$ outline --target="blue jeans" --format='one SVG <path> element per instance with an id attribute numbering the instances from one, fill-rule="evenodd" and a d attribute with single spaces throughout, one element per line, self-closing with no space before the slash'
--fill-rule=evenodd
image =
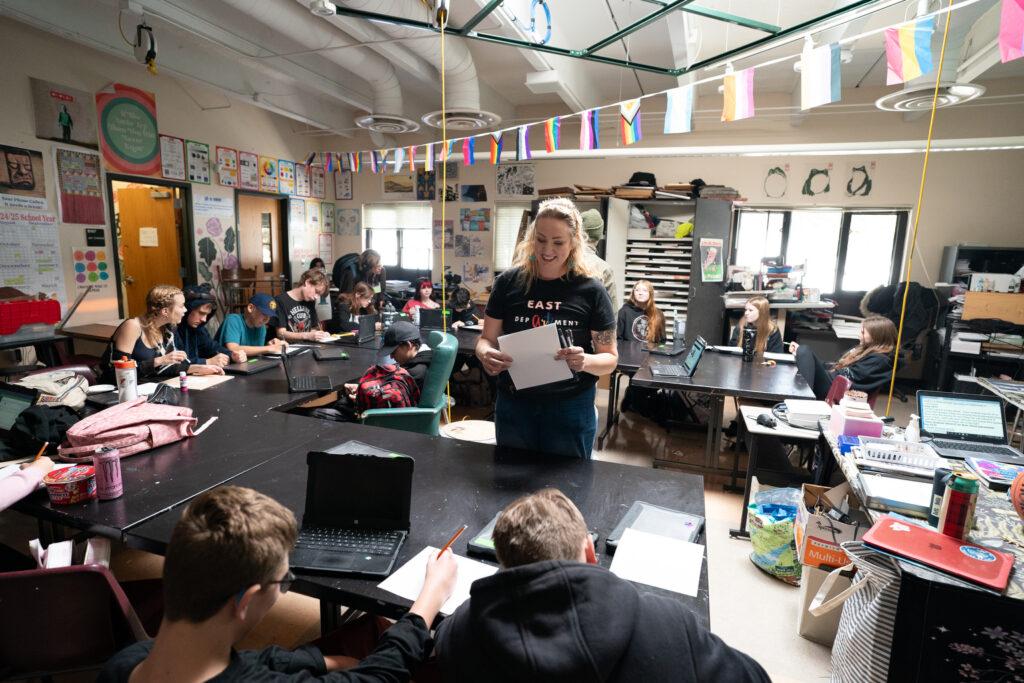
<path id="1" fill-rule="evenodd" d="M 495 409 L 496 439 L 498 446 L 590 459 L 597 428 L 597 418 L 595 408 L 596 387 L 592 386 L 573 396 L 565 397 L 521 396 L 498 390 Z"/>

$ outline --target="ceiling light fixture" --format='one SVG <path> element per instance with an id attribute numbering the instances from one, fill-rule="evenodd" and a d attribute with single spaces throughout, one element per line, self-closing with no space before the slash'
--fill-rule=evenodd
<path id="1" fill-rule="evenodd" d="M 332 17 L 336 15 L 336 5 L 329 0 L 311 0 L 309 3 L 309 9 L 312 14 L 322 17 Z"/>
<path id="2" fill-rule="evenodd" d="M 875 101 L 875 106 L 879 109 L 887 111 L 906 112 L 917 112 L 930 110 L 935 92 L 935 85 L 924 85 L 902 89 L 884 96 Z M 943 108 L 957 105 L 977 98 L 984 94 L 986 90 L 984 86 L 972 83 L 947 83 L 939 85 L 936 103 L 936 108 Z"/>

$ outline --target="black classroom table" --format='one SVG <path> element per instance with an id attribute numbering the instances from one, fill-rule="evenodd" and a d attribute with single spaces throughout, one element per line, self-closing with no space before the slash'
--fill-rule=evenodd
<path id="1" fill-rule="evenodd" d="M 680 364 L 684 357 L 649 356 L 630 381 L 638 386 L 709 394 L 712 399 L 711 419 L 709 424 L 703 471 L 718 471 L 717 462 L 721 437 L 724 402 L 726 396 L 767 401 L 781 401 L 789 398 L 814 400 L 813 391 L 799 372 L 795 363 L 780 362 L 771 368 L 756 362 L 743 362 L 741 355 L 708 350 L 703 354 L 693 377 L 654 377 L 650 370 L 651 363 Z M 681 461 L 655 459 L 655 466 L 689 466 Z"/>

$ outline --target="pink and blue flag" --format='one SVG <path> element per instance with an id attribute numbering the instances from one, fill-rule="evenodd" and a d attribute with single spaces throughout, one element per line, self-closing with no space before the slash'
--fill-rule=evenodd
<path id="1" fill-rule="evenodd" d="M 475 137 L 468 137 L 463 140 L 462 148 L 463 158 L 463 164 L 466 166 L 475 164 Z"/>
<path id="2" fill-rule="evenodd" d="M 841 52 L 839 43 L 833 43 L 818 47 L 806 46 L 802 54 L 801 61 L 801 109 L 805 110 L 815 107 L 839 101 L 841 97 Z"/>
<path id="3" fill-rule="evenodd" d="M 599 135 L 599 124 L 598 109 L 585 110 L 581 115 L 580 143 L 579 150 L 590 150 L 600 148 Z"/>
<path id="4" fill-rule="evenodd" d="M 1008 62 L 1024 56 L 1024 0 L 1002 0 L 999 39 L 1001 62 Z"/>
<path id="5" fill-rule="evenodd" d="M 664 134 L 675 134 L 692 132 L 693 95 L 694 89 L 692 85 L 686 85 L 666 92 L 667 102 L 664 124 Z"/>
<path id="6" fill-rule="evenodd" d="M 887 63 L 887 85 L 902 83 L 932 72 L 933 66 L 931 42 L 935 27 L 934 17 L 885 29 L 885 39 Z"/>
<path id="7" fill-rule="evenodd" d="M 753 79 L 754 71 L 752 67 L 742 70 L 727 74 L 724 78 L 724 101 L 721 119 L 724 123 L 753 117 L 755 110 L 754 106 Z"/>

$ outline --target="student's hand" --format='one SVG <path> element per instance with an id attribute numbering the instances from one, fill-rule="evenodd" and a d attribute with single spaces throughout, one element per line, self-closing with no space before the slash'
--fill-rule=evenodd
<path id="1" fill-rule="evenodd" d="M 54 462 L 47 456 L 41 456 L 36 460 L 22 465 L 22 469 L 30 469 L 39 470 L 41 476 L 46 474 L 52 470 L 54 466 Z"/>
<path id="2" fill-rule="evenodd" d="M 572 371 L 579 372 L 584 370 L 586 355 L 583 348 L 578 346 L 572 346 L 559 349 L 555 356 L 555 360 L 565 360 Z"/>
<path id="3" fill-rule="evenodd" d="M 217 365 L 201 364 L 192 364 L 188 370 L 188 374 L 200 376 L 205 375 L 221 375 L 225 374 L 223 368 Z"/>
<path id="4" fill-rule="evenodd" d="M 354 383 L 344 383 L 344 389 L 349 398 L 355 400 L 358 388 L 358 384 Z"/>
<path id="5" fill-rule="evenodd" d="M 789 353 L 795 355 L 797 352 L 798 347 L 799 349 L 799 345 L 798 343 L 794 341 L 789 343 Z"/>
<path id="6" fill-rule="evenodd" d="M 162 356 L 157 357 L 154 361 L 154 365 L 159 366 L 168 365 L 172 365 L 183 362 L 187 359 L 187 355 L 184 351 L 176 350 L 168 353 Z"/>
<path id="7" fill-rule="evenodd" d="M 461 321 L 456 321 L 451 324 L 451 329 L 454 331 L 458 331 L 465 323 Z"/>
<path id="8" fill-rule="evenodd" d="M 208 359 L 206 364 L 209 365 L 221 367 L 228 365 L 231 362 L 228 356 L 222 353 L 219 353 Z"/>
<path id="9" fill-rule="evenodd" d="M 491 347 L 484 351 L 479 357 L 483 366 L 485 371 L 490 375 L 497 375 L 509 368 L 513 361 L 512 357 L 495 348 Z"/>
<path id="10" fill-rule="evenodd" d="M 247 362 L 248 358 L 246 353 L 243 349 L 239 349 L 231 351 L 231 363 L 243 363 Z"/>
<path id="11" fill-rule="evenodd" d="M 288 343 L 284 340 L 276 338 L 269 341 L 268 344 L 264 347 L 264 351 L 270 353 L 278 353 L 285 352 L 288 347 Z"/>
<path id="12" fill-rule="evenodd" d="M 315 330 L 305 334 L 306 335 L 305 339 L 317 342 L 321 342 L 325 341 L 330 338 L 330 334 L 324 331 L 320 330 Z"/>

